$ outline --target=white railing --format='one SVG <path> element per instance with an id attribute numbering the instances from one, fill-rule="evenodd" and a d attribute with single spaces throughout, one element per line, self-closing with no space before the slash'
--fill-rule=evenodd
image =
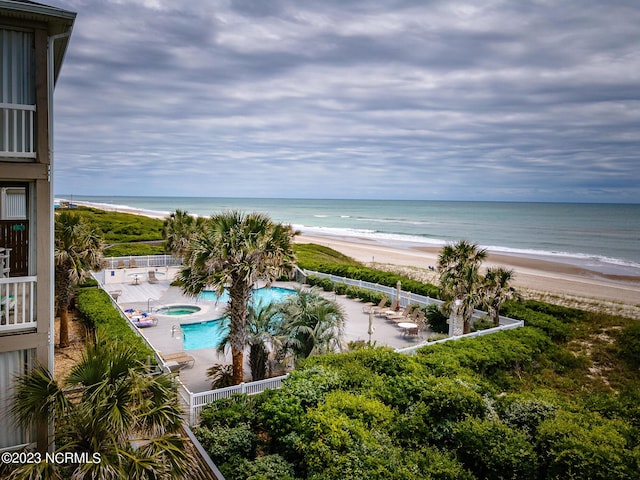
<path id="1" fill-rule="evenodd" d="M 281 387 L 283 380 L 289 376 L 284 374 L 283 376 L 275 377 L 253 382 L 242 383 L 238 385 L 197 393 L 190 392 L 187 387 L 178 380 L 178 392 L 188 411 L 186 412 L 188 416 L 187 421 L 190 426 L 196 425 L 199 421 L 199 416 L 203 407 L 209 403 L 224 398 L 228 398 L 235 394 L 243 394 L 252 395 L 261 393 L 268 389 L 277 389 Z"/>
<path id="2" fill-rule="evenodd" d="M 27 329 L 36 328 L 37 324 L 35 316 L 35 288 L 37 276 L 27 276 L 25 277 L 20 277 L 0 278 L 0 331 L 2 333 Z"/>
<path id="3" fill-rule="evenodd" d="M 407 348 L 396 349 L 397 352 L 408 354 L 413 354 L 420 348 L 430 345 L 463 338 L 472 338 L 524 326 L 524 321 L 517 320 L 504 316 L 500 316 L 500 325 L 496 327 L 458 336 L 453 336 L 431 342 L 427 341 Z M 364 281 L 346 278 L 320 272 L 310 271 L 305 270 L 305 275 L 312 275 L 324 278 L 328 278 L 335 283 L 341 283 L 383 293 L 391 298 L 396 298 L 397 292 L 396 288 L 385 286 Z M 414 303 L 423 306 L 433 303 L 440 305 L 444 303 L 443 301 L 401 290 L 399 302 L 401 308 Z M 472 319 L 477 319 L 486 316 L 486 312 L 475 309 Z"/>
<path id="4" fill-rule="evenodd" d="M 107 263 L 107 269 L 130 268 L 139 268 L 179 266 L 183 263 L 180 258 L 169 255 L 147 255 L 145 256 L 135 256 L 113 257 L 109 257 L 106 259 Z"/>
<path id="5" fill-rule="evenodd" d="M 35 105 L 26 105 L 18 104 L 0 103 L 0 158 L 4 157 L 9 158 L 36 158 L 35 143 L 35 115 L 36 109 Z"/>
<path id="6" fill-rule="evenodd" d="M 514 323 L 504 324 L 499 326 L 462 335 L 448 337 L 434 341 L 426 341 L 410 347 L 396 349 L 395 352 L 411 355 L 416 353 L 418 349 L 429 346 L 450 341 L 453 341 L 465 338 L 473 338 L 490 334 L 496 333 L 500 331 L 509 330 L 522 327 L 524 326 L 524 321 L 520 321 L 512 319 L 508 319 Z M 509 317 L 501 317 L 501 319 L 507 318 Z"/>

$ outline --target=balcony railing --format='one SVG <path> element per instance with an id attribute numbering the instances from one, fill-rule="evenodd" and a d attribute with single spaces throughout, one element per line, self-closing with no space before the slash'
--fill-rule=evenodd
<path id="1" fill-rule="evenodd" d="M 35 316 L 35 288 L 37 276 L 26 276 L 20 277 L 0 278 L 0 334 L 3 333 L 34 328 L 38 325 Z"/>
<path id="2" fill-rule="evenodd" d="M 35 138 L 35 115 L 36 109 L 35 105 L 26 105 L 18 104 L 0 103 L 0 159 L 7 158 L 36 159 Z"/>

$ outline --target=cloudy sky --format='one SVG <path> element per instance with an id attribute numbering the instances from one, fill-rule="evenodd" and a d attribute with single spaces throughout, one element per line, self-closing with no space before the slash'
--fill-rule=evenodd
<path id="1" fill-rule="evenodd" d="M 494 0 L 268 0 L 41 0 L 45 3 L 79 13 L 55 95 L 56 194 L 215 196 L 622 202 L 640 202 L 640 3 L 636 0 Z"/>

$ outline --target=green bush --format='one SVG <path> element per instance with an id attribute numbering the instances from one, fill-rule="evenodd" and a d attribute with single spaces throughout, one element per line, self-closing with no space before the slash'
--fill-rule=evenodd
<path id="1" fill-rule="evenodd" d="M 630 366 L 634 368 L 640 368 L 640 324 L 636 323 L 633 323 L 624 328 L 617 337 L 616 341 L 619 356 Z"/>
<path id="2" fill-rule="evenodd" d="M 503 402 L 506 404 L 501 417 L 505 424 L 511 427 L 519 430 L 525 433 L 529 439 L 535 438 L 537 434 L 537 429 L 540 423 L 554 415 L 558 407 L 547 401 L 535 398 L 512 397 Z"/>
<path id="3" fill-rule="evenodd" d="M 532 309 L 528 307 L 532 302 L 527 302 L 523 304 L 515 302 L 506 302 L 501 309 L 501 314 L 515 319 L 524 320 L 526 326 L 534 327 L 543 331 L 555 342 L 565 342 L 571 337 L 571 329 L 569 325 L 548 313 L 541 311 Z M 532 304 L 537 307 L 537 302 Z"/>
<path id="4" fill-rule="evenodd" d="M 540 453 L 541 478 L 552 479 L 580 478 L 597 479 L 626 479 L 637 478 L 637 472 L 632 452 L 627 449 L 627 441 L 622 433 L 625 429 L 624 424 L 616 421 L 606 420 L 588 412 L 580 414 L 560 411 L 556 415 L 543 421 L 538 428 L 537 449 Z"/>
<path id="5" fill-rule="evenodd" d="M 401 281 L 403 290 L 433 298 L 439 298 L 440 291 L 438 287 L 430 284 L 427 284 L 392 273 L 356 265 L 352 265 L 323 263 L 318 265 L 314 270 L 329 274 L 378 284 L 386 286 L 395 287 L 398 281 Z"/>
<path id="6" fill-rule="evenodd" d="M 431 303 L 424 308 L 425 315 L 431 330 L 436 333 L 447 334 L 449 333 L 448 317 L 441 312 L 439 305 L 435 303 Z"/>
<path id="7" fill-rule="evenodd" d="M 226 480 L 294 480 L 294 472 L 293 465 L 287 461 L 280 455 L 275 454 L 256 457 L 253 461 L 235 456 L 220 466 L 220 469 Z"/>
<path id="8" fill-rule="evenodd" d="M 217 464 L 221 465 L 233 457 L 238 456 L 242 458 L 251 459 L 255 458 L 258 439 L 256 435 L 247 424 L 241 424 L 235 427 L 215 427 L 211 429 L 201 426 L 194 429 L 194 434 L 213 461 Z"/>
<path id="9" fill-rule="evenodd" d="M 509 427 L 498 421 L 470 418 L 456 424 L 454 433 L 458 458 L 476 477 L 489 480 L 514 479 L 535 479 L 537 474 L 537 456 L 531 444 L 525 434 Z"/>
<path id="10" fill-rule="evenodd" d="M 256 418 L 256 411 L 255 407 L 256 401 L 256 397 L 251 396 L 244 394 L 235 394 L 228 398 L 224 398 L 208 404 L 201 410 L 200 417 L 200 425 L 212 429 L 219 426 L 226 427 L 235 427 L 243 424 L 254 425 Z"/>
<path id="11" fill-rule="evenodd" d="M 103 253 L 107 257 L 117 257 L 136 256 L 159 255 L 165 254 L 164 245 L 153 245 L 142 243 L 128 243 L 126 244 L 122 244 L 114 245 L 104 249 Z"/>
<path id="12" fill-rule="evenodd" d="M 137 359 L 144 362 L 154 358 L 153 352 L 139 335 L 134 332 L 127 322 L 113 305 L 108 294 L 100 289 L 80 289 L 77 300 L 77 308 L 81 315 L 83 321 L 90 329 L 94 330 L 97 336 L 103 339 L 116 339 L 128 347 L 132 348 L 136 353 Z"/>

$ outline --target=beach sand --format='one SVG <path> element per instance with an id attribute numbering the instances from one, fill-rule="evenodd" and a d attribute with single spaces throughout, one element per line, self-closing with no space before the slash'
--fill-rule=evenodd
<path id="1" fill-rule="evenodd" d="M 569 264 L 528 257 L 490 253 L 484 267 L 500 266 L 514 271 L 515 277 L 512 283 L 522 294 L 525 298 L 534 298 L 552 303 L 605 312 L 640 319 L 640 277 L 607 275 Z M 398 272 L 419 280 L 437 284 L 437 273 L 428 268 L 436 266 L 439 252 L 439 247 L 410 246 L 397 246 L 385 245 L 366 238 L 301 234 L 296 239 L 296 243 L 315 243 L 329 247 L 370 266 Z M 105 204 L 98 204 L 87 202 L 73 202 L 81 205 L 111 211 L 119 211 L 158 218 L 165 218 L 155 213 L 133 208 L 111 207 Z"/>
<path id="2" fill-rule="evenodd" d="M 515 277 L 512 283 L 527 298 L 534 298 L 553 303 L 622 315 L 640 319 L 640 277 L 625 277 L 602 274 L 572 265 L 526 257 L 490 253 L 484 267 L 500 266 L 514 271 Z M 299 243 L 315 243 L 329 247 L 370 266 L 393 270 L 424 281 L 437 284 L 437 273 L 429 269 L 430 265 L 435 268 L 440 248 L 434 247 L 411 247 L 401 248 L 383 245 L 367 239 L 352 237 L 337 237 L 302 234 L 295 239 Z"/>

